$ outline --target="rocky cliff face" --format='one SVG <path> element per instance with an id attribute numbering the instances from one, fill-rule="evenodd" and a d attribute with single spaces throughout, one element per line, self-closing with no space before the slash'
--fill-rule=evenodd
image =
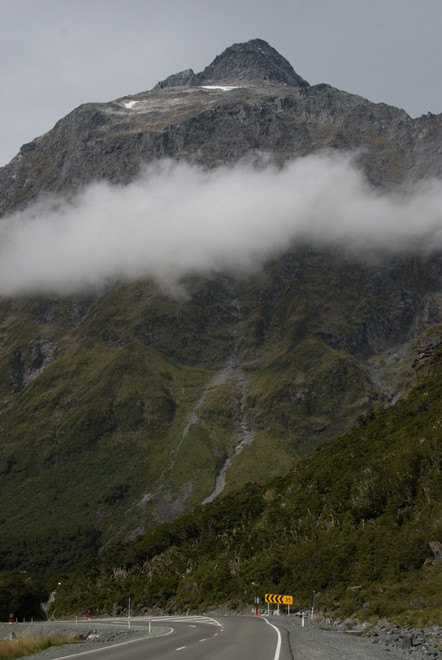
<path id="1" fill-rule="evenodd" d="M 260 39 L 230 47 L 201 73 L 195 74 L 190 70 L 174 75 L 152 90 L 106 103 L 93 103 L 82 105 L 57 123 L 50 132 L 21 147 L 19 154 L 5 167 L 0 170 L 0 214 L 26 205 L 42 192 L 58 192 L 76 189 L 92 180 L 105 179 L 115 182 L 128 182 L 136 175 L 142 164 L 166 157 L 185 160 L 210 167 L 235 162 L 252 152 L 269 152 L 277 162 L 325 150 L 355 151 L 370 181 L 380 186 L 391 187 L 405 180 L 441 174 L 442 163 L 441 143 L 442 115 L 412 119 L 403 111 L 384 104 L 376 104 L 326 85 L 309 86 L 275 50 Z"/>
<path id="2" fill-rule="evenodd" d="M 343 432 L 374 407 L 393 403 L 406 392 L 412 374 L 413 344 L 421 332 L 440 322 L 442 264 L 439 254 L 419 258 L 407 254 L 363 263 L 341 253 L 297 243 L 267 262 L 259 272 L 245 276 L 189 277 L 186 283 L 187 300 L 172 299 L 158 291 L 153 282 L 120 283 L 102 292 L 74 298 L 23 297 L 0 300 L 0 486 L 11 503 L 8 520 L 0 527 L 4 562 L 12 567 L 18 546 L 27 558 L 30 534 L 36 545 L 50 527 L 66 548 L 74 530 L 92 529 L 106 541 L 118 534 L 135 535 L 158 520 L 168 520 L 221 492 L 229 492 L 254 478 L 259 483 L 284 472 L 301 456 L 311 455 L 319 444 Z M 356 161 L 373 184 L 387 190 L 409 180 L 442 175 L 442 115 L 412 119 L 402 110 L 369 101 L 325 85 L 310 86 L 266 42 L 255 40 L 230 47 L 200 74 L 188 70 L 172 76 L 151 90 L 105 104 L 83 104 L 57 123 L 52 130 L 23 147 L 10 164 L 0 170 L 0 213 L 8 214 L 49 193 L 69 194 L 95 179 L 126 183 L 136 176 L 143 164 L 167 157 L 213 168 L 263 151 L 280 166 L 291 158 L 324 151 L 356 152 Z M 432 348 L 431 340 L 420 342 L 418 360 Z M 41 493 L 37 508 L 28 493 Z M 65 563 L 75 561 L 75 548 Z"/>

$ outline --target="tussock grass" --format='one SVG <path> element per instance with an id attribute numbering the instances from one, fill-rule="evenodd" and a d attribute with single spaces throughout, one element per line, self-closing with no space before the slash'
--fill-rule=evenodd
<path id="1" fill-rule="evenodd" d="M 22 637 L 8 640 L 0 640 L 0 660 L 13 660 L 21 657 L 38 653 L 53 646 L 59 646 L 70 643 L 81 643 L 82 640 L 75 637 L 74 633 L 63 632 L 65 633 L 47 633 L 40 635 L 26 635 Z"/>

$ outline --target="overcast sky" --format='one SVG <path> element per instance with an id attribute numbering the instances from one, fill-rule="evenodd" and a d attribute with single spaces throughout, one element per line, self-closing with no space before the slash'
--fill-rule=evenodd
<path id="1" fill-rule="evenodd" d="M 263 38 L 291 63 L 296 72 L 312 84 L 324 82 L 376 102 L 384 102 L 404 109 L 412 116 L 442 112 L 441 64 L 442 60 L 442 0 L 278 0 L 0 0 L 1 114 L 0 166 L 6 164 L 18 151 L 21 145 L 51 129 L 57 120 L 82 103 L 90 101 L 109 101 L 124 95 L 151 89 L 158 81 L 187 67 L 199 72 L 229 45 L 255 38 Z"/>

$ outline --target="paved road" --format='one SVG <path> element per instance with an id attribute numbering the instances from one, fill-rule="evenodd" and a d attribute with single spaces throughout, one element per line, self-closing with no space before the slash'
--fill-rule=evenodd
<path id="1" fill-rule="evenodd" d="M 286 634 L 281 636 L 280 632 L 264 618 L 231 616 L 214 619 L 207 617 L 168 617 L 152 619 L 152 625 L 170 629 L 170 633 L 164 636 L 140 639 L 119 645 L 68 656 L 80 660 L 138 660 L 143 660 L 147 657 L 152 660 L 236 660 L 252 659 L 257 660 L 292 660 Z M 148 620 L 137 618 L 132 621 L 134 626 L 148 625 Z"/>
<path id="2" fill-rule="evenodd" d="M 64 659 L 79 660 L 169 660 L 364 660 L 404 660 L 405 654 L 401 649 L 372 643 L 377 639 L 359 637 L 331 630 L 325 630 L 319 625 L 307 620 L 304 628 L 296 617 L 271 617 L 267 623 L 264 617 L 258 618 L 247 616 L 188 617 L 152 617 L 152 635 L 143 635 L 143 626 L 149 626 L 149 619 L 134 618 L 129 632 L 127 619 L 112 620 L 108 618 L 101 621 L 95 619 L 86 625 L 75 622 L 47 622 L 40 624 L 18 624 L 13 630 L 18 636 L 60 625 L 65 630 L 90 632 L 95 629 L 101 634 L 101 641 L 51 648 L 22 660 L 58 660 Z M 0 637 L 7 638 L 11 632 L 11 626 L 0 624 Z M 119 638 L 129 640 L 119 644 L 110 640 Z M 418 653 L 412 653 L 417 659 L 423 656 Z M 277 630 L 268 624 L 277 626 Z"/>

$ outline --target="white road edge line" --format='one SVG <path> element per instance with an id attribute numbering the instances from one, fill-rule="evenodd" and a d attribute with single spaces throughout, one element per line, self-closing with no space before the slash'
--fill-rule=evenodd
<path id="1" fill-rule="evenodd" d="M 115 647 L 120 646 L 131 644 L 135 642 L 139 641 L 143 639 L 149 639 L 147 636 L 145 637 L 141 637 L 134 639 L 122 642 L 116 643 L 114 644 L 110 643 L 107 647 L 103 646 L 101 648 L 93 649 L 89 649 L 84 651 L 80 651 L 77 653 L 61 657 L 57 660 L 66 660 L 69 658 L 78 658 L 82 655 L 89 653 L 93 653 L 101 651 L 105 648 Z M 168 632 L 161 636 L 166 636 L 174 632 L 173 628 L 170 628 Z"/>
<path id="2" fill-rule="evenodd" d="M 279 660 L 281 647 L 281 635 L 279 630 L 276 626 L 272 624 L 266 619 L 264 619 L 266 623 L 276 630 L 278 636 L 278 640 L 276 649 L 274 657 L 274 660 Z"/>

